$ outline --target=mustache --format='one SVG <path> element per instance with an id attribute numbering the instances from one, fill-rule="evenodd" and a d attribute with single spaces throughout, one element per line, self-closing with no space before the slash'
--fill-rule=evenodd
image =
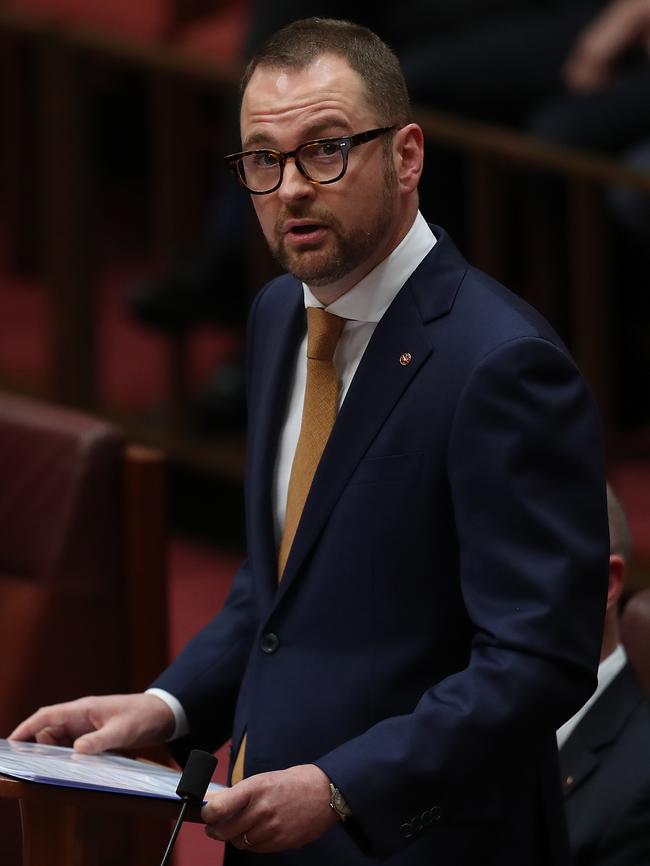
<path id="1" fill-rule="evenodd" d="M 309 207 L 293 206 L 286 206 L 277 217 L 275 225 L 275 231 L 276 235 L 280 236 L 284 234 L 286 224 L 291 220 L 300 220 L 311 221 L 335 230 L 340 229 L 341 225 L 340 220 L 332 213 L 326 209 Z"/>

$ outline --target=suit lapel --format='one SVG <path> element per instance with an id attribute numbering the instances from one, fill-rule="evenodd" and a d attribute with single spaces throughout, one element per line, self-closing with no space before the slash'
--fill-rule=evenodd
<path id="1" fill-rule="evenodd" d="M 289 298 L 276 308 L 276 315 L 264 323 L 264 334 L 255 335 L 255 343 L 262 343 L 258 364 L 262 366 L 261 381 L 253 400 L 255 411 L 249 425 L 249 451 L 247 471 L 248 545 L 249 555 L 260 578 L 258 584 L 265 596 L 265 610 L 270 605 L 277 588 L 277 554 L 274 534 L 272 497 L 274 469 L 279 437 L 294 369 L 296 351 L 305 330 L 305 312 L 302 289 L 297 281 L 291 280 L 289 284 L 293 290 Z"/>
<path id="2" fill-rule="evenodd" d="M 377 326 L 351 384 L 313 480 L 276 600 L 280 600 L 288 590 L 340 497 L 347 482 L 392 410 L 422 366 L 432 354 L 434 348 L 425 323 L 449 312 L 465 271 L 462 259 L 446 236 L 441 239 L 401 290 Z M 410 354 L 410 360 L 404 364 L 399 361 L 404 353 Z"/>
<path id="3" fill-rule="evenodd" d="M 566 797 L 570 797 L 594 771 L 598 767 L 600 760 L 593 748 L 582 740 L 575 731 L 560 751 L 560 765 L 563 791 Z"/>
<path id="4" fill-rule="evenodd" d="M 600 764 L 603 751 L 616 740 L 630 715 L 644 697 L 643 691 L 631 667 L 628 663 L 592 706 L 577 726 L 559 753 L 563 788 L 567 797 L 577 790 Z"/>

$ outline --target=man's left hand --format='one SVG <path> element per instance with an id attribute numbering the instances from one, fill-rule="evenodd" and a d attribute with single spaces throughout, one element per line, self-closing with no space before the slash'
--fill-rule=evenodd
<path id="1" fill-rule="evenodd" d="M 292 767 L 285 770 L 258 774 L 245 779 L 232 787 L 207 796 L 208 801 L 202 810 L 201 815 L 206 824 L 205 834 L 215 839 L 229 842 L 239 849 L 264 853 L 275 852 L 301 847 L 321 836 L 339 820 L 330 806 L 329 778 L 319 767 L 311 764 Z"/>

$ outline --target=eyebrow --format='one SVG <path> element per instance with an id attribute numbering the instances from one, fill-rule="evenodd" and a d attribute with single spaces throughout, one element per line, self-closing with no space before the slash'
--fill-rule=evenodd
<path id="1" fill-rule="evenodd" d="M 307 127 L 303 136 L 301 136 L 301 143 L 308 142 L 323 137 L 323 132 L 329 130 L 333 127 L 339 127 L 341 132 L 331 134 L 326 137 L 343 137 L 352 134 L 352 131 L 348 124 L 340 118 L 326 117 L 314 124 Z M 268 136 L 262 131 L 250 135 L 242 147 L 246 150 L 256 147 L 279 150 L 279 147 L 269 140 Z"/>

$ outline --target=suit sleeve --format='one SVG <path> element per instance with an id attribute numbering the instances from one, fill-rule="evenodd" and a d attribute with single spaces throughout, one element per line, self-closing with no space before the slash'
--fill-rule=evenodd
<path id="1" fill-rule="evenodd" d="M 607 586 L 608 539 L 600 423 L 584 383 L 567 355 L 544 339 L 526 337 L 507 342 L 482 359 L 465 379 L 449 434 L 448 478 L 459 552 L 459 577 L 466 610 L 474 628 L 468 667 L 431 686 L 409 714 L 384 720 L 316 762 L 340 788 L 355 814 L 349 826 L 375 855 L 386 858 L 408 844 L 404 836 L 433 832 L 444 824 L 498 818 L 500 797 L 508 778 L 515 790 L 520 760 L 520 784 L 532 752 L 542 753 L 559 724 L 579 708 L 594 688 Z"/>
<path id="2" fill-rule="evenodd" d="M 222 611 L 192 639 L 181 653 L 152 685 L 170 692 L 179 700 L 186 714 L 189 730 L 188 735 L 170 744 L 172 754 L 183 765 L 192 748 L 200 748 L 212 752 L 231 736 L 236 701 L 254 637 L 259 626 L 250 562 L 246 559 L 236 575 Z M 254 341 L 254 327 L 260 299 L 264 294 L 263 289 L 254 299 L 249 316 L 247 336 L 247 386 L 250 395 Z"/>
<path id="3" fill-rule="evenodd" d="M 195 635 L 180 654 L 152 685 L 170 692 L 179 700 L 187 716 L 190 734 L 173 743 L 172 750 L 175 758 L 182 764 L 193 747 L 213 751 L 225 742 L 231 733 L 235 704 L 254 636 L 258 626 L 258 621 L 251 584 L 251 574 L 247 561 L 238 570 L 223 608 L 217 616 Z"/>

